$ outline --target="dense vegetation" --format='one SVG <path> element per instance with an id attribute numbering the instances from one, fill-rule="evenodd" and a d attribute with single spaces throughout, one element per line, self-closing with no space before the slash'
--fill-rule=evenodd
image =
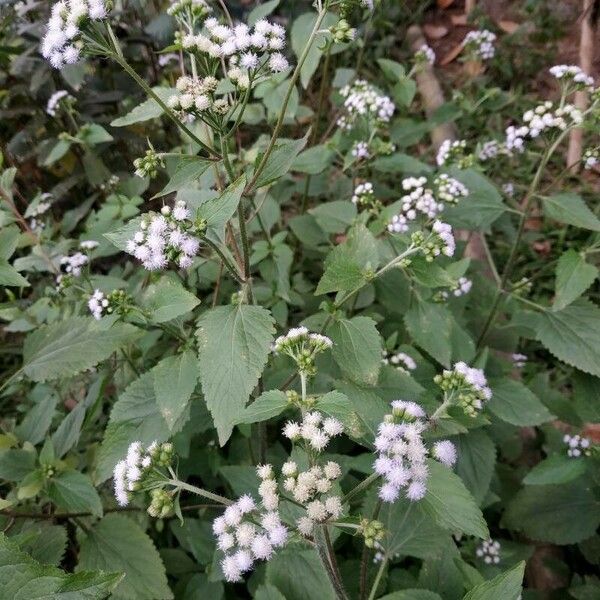
<path id="1" fill-rule="evenodd" d="M 211 0 L 29 0 L 0 6 L 0 266 L 2 341 L 0 467 L 0 598 L 258 599 L 466 600 L 600 597 L 600 487 L 596 424 L 600 422 L 600 312 L 597 287 L 600 221 L 598 202 L 600 88 L 579 67 L 552 63 L 561 23 L 544 2 L 517 3 L 526 25 L 502 28 L 479 7 L 468 16 L 455 49 L 441 61 L 419 35 L 433 3 L 422 0 L 215 1 Z M 573 135 L 582 135 L 583 151 L 573 163 L 564 158 Z"/>

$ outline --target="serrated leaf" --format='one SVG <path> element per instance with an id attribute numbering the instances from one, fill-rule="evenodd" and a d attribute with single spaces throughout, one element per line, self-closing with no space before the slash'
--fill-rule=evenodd
<path id="1" fill-rule="evenodd" d="M 360 316 L 349 319 L 339 319 L 328 328 L 327 333 L 333 342 L 332 353 L 334 360 L 349 379 L 356 382 L 371 385 L 376 385 L 381 366 L 382 342 L 374 320 L 369 317 Z"/>
<path id="2" fill-rule="evenodd" d="M 239 423 L 244 423 L 248 424 L 260 422 L 273 418 L 281 414 L 288 406 L 288 400 L 286 394 L 279 390 L 271 390 L 263 393 L 245 408 L 240 418 Z"/>
<path id="3" fill-rule="evenodd" d="M 236 211 L 242 195 L 246 182 L 245 176 L 242 176 L 228 186 L 220 196 L 209 200 L 201 205 L 197 210 L 196 217 L 205 219 L 208 232 L 212 233 L 219 239 L 223 239 L 225 226 L 228 220 L 233 216 Z"/>
<path id="4" fill-rule="evenodd" d="M 333 150 L 324 145 L 317 145 L 301 152 L 295 159 L 290 170 L 313 175 L 321 173 L 330 165 L 331 161 L 335 154 Z"/>
<path id="5" fill-rule="evenodd" d="M 274 330 L 274 321 L 269 311 L 259 306 L 238 305 L 217 307 L 208 311 L 201 316 L 198 330 L 200 377 L 204 396 L 217 428 L 221 445 L 225 443 L 230 435 L 234 424 L 239 421 L 250 394 L 256 385 L 267 361 Z"/>
<path id="6" fill-rule="evenodd" d="M 167 277 L 163 277 L 159 282 L 150 286 L 145 292 L 141 301 L 141 306 L 150 313 L 150 319 L 156 323 L 163 323 L 184 315 L 190 312 L 201 303 L 195 295 L 188 291 L 179 283 Z"/>
<path id="7" fill-rule="evenodd" d="M 129 324 L 117 323 L 108 329 L 91 318 L 72 317 L 50 325 L 41 327 L 26 337 L 23 349 L 23 372 L 34 381 L 43 381 L 73 375 L 96 365 L 107 358 L 118 349 L 134 341 L 141 333 L 139 329 Z"/>
<path id="8" fill-rule="evenodd" d="M 181 354 L 168 357 L 159 362 L 153 370 L 154 376 L 154 388 L 157 405 L 170 430 L 174 428 L 187 408 L 198 378 L 198 369 L 197 358 L 194 352 L 189 350 Z"/>
<path id="9" fill-rule="evenodd" d="M 47 600 L 103 600 L 114 590 L 124 576 L 120 573 L 110 573 L 82 571 L 75 574 L 65 572 L 55 567 L 41 564 L 19 548 L 19 546 L 0 532 L 0 597 L 12 600 L 31 600 L 35 598 Z"/>
<path id="10" fill-rule="evenodd" d="M 310 215 L 314 216 L 317 223 L 325 233 L 343 233 L 353 221 L 357 214 L 356 206 L 352 203 L 346 200 L 336 200 L 323 203 L 308 211 Z"/>
<path id="11" fill-rule="evenodd" d="M 307 142 L 308 134 L 304 137 L 297 140 L 280 140 L 275 145 L 273 150 L 268 158 L 265 166 L 258 178 L 255 184 L 255 188 L 259 188 L 265 186 L 274 182 L 287 173 L 290 169 L 296 157 L 304 148 Z M 257 157 L 255 168 L 261 162 L 262 154 Z"/>
<path id="12" fill-rule="evenodd" d="M 161 106 L 154 99 L 150 98 L 135 107 L 125 115 L 112 121 L 110 125 L 113 127 L 122 127 L 160 117 L 164 112 Z M 155 87 L 152 90 L 160 97 L 163 102 L 167 102 L 169 98 L 174 92 L 173 88 Z"/>
<path id="13" fill-rule="evenodd" d="M 71 470 L 61 472 L 50 479 L 48 486 L 48 496 L 55 505 L 67 511 L 74 512 L 90 512 L 96 516 L 102 516 L 103 511 L 101 500 L 96 490 L 87 476 L 77 471 Z"/>
<path id="14" fill-rule="evenodd" d="M 10 539 L 19 545 L 20 549 L 29 554 L 34 560 L 46 565 L 58 566 L 62 561 L 66 548 L 68 539 L 66 528 L 60 525 L 53 525 L 47 522 L 41 521 L 28 523 L 25 525 L 18 535 L 14 536 Z"/>
<path id="15" fill-rule="evenodd" d="M 586 263 L 584 257 L 579 253 L 571 249 L 561 255 L 556 268 L 555 297 L 553 304 L 553 310 L 556 311 L 563 309 L 570 304 L 584 293 L 594 281 L 598 275 L 598 269 L 593 265 Z"/>
<path id="16" fill-rule="evenodd" d="M 184 156 L 180 159 L 170 180 L 162 190 L 153 196 L 153 198 L 158 198 L 181 189 L 187 187 L 201 176 L 214 162 L 202 157 L 188 155 L 190 156 Z"/>
<path id="17" fill-rule="evenodd" d="M 341 254 L 330 262 L 321 278 L 315 291 L 316 296 L 336 291 L 353 290 L 367 282 L 364 271 L 351 256 Z"/>
<path id="18" fill-rule="evenodd" d="M 488 529 L 482 514 L 475 501 L 459 477 L 448 468 L 433 460 L 428 460 L 429 473 L 426 496 L 420 501 L 425 512 L 433 518 L 439 526 L 452 532 L 458 531 L 484 539 L 488 539 L 489 535 Z"/>
<path id="19" fill-rule="evenodd" d="M 379 597 L 379 600 L 442 600 L 440 595 L 431 591 L 423 589 L 407 589 L 399 591 Z"/>
<path id="20" fill-rule="evenodd" d="M 128 386 L 120 395 L 111 412 L 110 418 L 98 456 L 97 472 L 93 479 L 96 484 L 105 480 L 111 476 L 115 464 L 125 456 L 128 446 L 134 441 L 140 441 L 146 445 L 155 440 L 161 442 L 170 438 L 175 430 L 181 428 L 189 416 L 189 412 L 185 411 L 176 426 L 170 429 L 164 419 L 158 407 L 155 396 L 154 385 L 155 375 L 152 370 L 142 375 Z"/>
<path id="21" fill-rule="evenodd" d="M 462 600 L 517 600 L 521 597 L 522 589 L 522 584 L 525 568 L 525 562 L 521 561 L 511 569 L 500 574 L 492 579 L 482 582 L 468 591 Z"/>
<path id="22" fill-rule="evenodd" d="M 569 457 L 565 454 L 557 454 L 548 457 L 534 466 L 524 478 L 523 483 L 527 485 L 555 485 L 569 482 L 584 475 L 587 469 L 587 462 L 585 459 Z"/>
<path id="23" fill-rule="evenodd" d="M 597 342 L 600 338 L 600 309 L 589 301 L 579 300 L 560 311 L 554 312 L 546 311 L 538 315 L 537 326 L 537 339 L 555 356 L 561 360 L 589 374 L 600 376 L 600 346 Z"/>
<path id="24" fill-rule="evenodd" d="M 491 438 L 481 429 L 474 429 L 463 435 L 458 436 L 454 441 L 456 443 L 458 460 L 456 466 L 456 472 L 480 506 L 488 492 L 493 474 L 496 458 L 495 446 Z"/>
<path id="25" fill-rule="evenodd" d="M 461 200 L 457 205 L 448 207 L 444 212 L 444 217 L 452 226 L 471 230 L 486 229 L 504 213 L 506 208 L 499 191 L 488 178 L 479 172 L 471 169 L 462 170 L 457 168 L 452 168 L 447 170 L 451 176 L 462 182 L 469 191 L 469 195 Z"/>
<path id="26" fill-rule="evenodd" d="M 125 577 L 113 593 L 112 597 L 116 600 L 169 600 L 174 597 L 168 585 L 163 563 L 152 541 L 136 522 L 125 516 L 113 513 L 106 516 L 83 534 L 81 541 L 79 559 L 77 570 L 86 569 L 116 570 L 125 573 Z"/>
<path id="27" fill-rule="evenodd" d="M 592 482 L 585 478 L 558 485 L 537 485 L 524 487 L 509 501 L 502 519 L 502 526 L 522 532 L 531 539 L 558 544 L 573 544 L 589 538 L 600 524 L 600 503 L 590 488 Z"/>
<path id="28" fill-rule="evenodd" d="M 559 222 L 594 231 L 600 231 L 600 221 L 596 215 L 590 210 L 582 198 L 577 194 L 569 192 L 554 195 L 544 199 L 543 208 L 545 216 Z"/>
<path id="29" fill-rule="evenodd" d="M 452 331 L 452 317 L 448 309 L 444 305 L 418 301 L 406 312 L 404 319 L 405 325 L 414 342 L 444 366 L 449 368 L 452 355 L 451 335 Z"/>
<path id="30" fill-rule="evenodd" d="M 316 551 L 312 549 L 303 549 L 289 546 L 276 554 L 273 558 L 267 562 L 266 571 L 266 582 L 276 587 L 284 596 L 286 600 L 305 600 L 309 599 L 328 600 L 334 600 L 336 596 Z"/>
<path id="31" fill-rule="evenodd" d="M 29 442 L 34 445 L 39 443 L 44 439 L 53 419 L 58 399 L 55 394 L 50 394 L 34 406 L 27 414 L 23 420 L 15 430 L 16 434 L 20 440 Z"/>
<path id="32" fill-rule="evenodd" d="M 409 155 L 401 153 L 395 153 L 388 156 L 383 156 L 376 158 L 373 162 L 373 169 L 382 173 L 398 173 L 417 176 L 422 175 L 426 176 L 432 173 L 432 168 L 425 163 Z"/>
<path id="33" fill-rule="evenodd" d="M 109 232 L 103 234 L 104 237 L 111 242 L 114 246 L 122 251 L 126 251 L 127 242 L 133 238 L 136 232 L 140 230 L 141 217 L 137 217 L 130 220 L 123 225 Z"/>
<path id="34" fill-rule="evenodd" d="M 486 405 L 489 410 L 500 419 L 516 426 L 535 426 L 553 420 L 554 416 L 529 388 L 520 382 L 512 379 L 503 379 L 489 382 L 493 393 L 491 400 Z"/>

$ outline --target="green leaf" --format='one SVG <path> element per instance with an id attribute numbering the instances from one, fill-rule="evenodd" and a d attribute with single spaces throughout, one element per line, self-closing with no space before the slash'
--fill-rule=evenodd
<path id="1" fill-rule="evenodd" d="M 263 393 L 245 408 L 240 418 L 239 423 L 244 423 L 248 424 L 260 422 L 273 418 L 281 414 L 288 406 L 288 400 L 286 394 L 279 390 L 271 390 Z"/>
<path id="2" fill-rule="evenodd" d="M 125 115 L 112 121 L 110 125 L 113 127 L 122 127 L 160 117 L 164 112 L 161 106 L 154 99 L 150 98 L 137 106 Z M 153 91 L 160 97 L 165 104 L 173 93 L 173 89 L 161 87 L 153 87 Z"/>
<path id="3" fill-rule="evenodd" d="M 210 167 L 213 162 L 199 156 L 192 156 L 188 155 L 182 157 L 179 161 L 171 178 L 165 187 L 152 198 L 157 198 L 179 190 L 185 187 L 189 187 L 189 184 L 200 178 L 201 175 Z"/>
<path id="4" fill-rule="evenodd" d="M 263 584 L 258 587 L 254 596 L 254 600 L 287 600 L 276 587 L 270 584 Z"/>
<path id="5" fill-rule="evenodd" d="M 103 511 L 101 500 L 96 490 L 87 476 L 77 471 L 69 470 L 60 473 L 51 479 L 48 485 L 48 496 L 55 505 L 70 512 L 90 512 L 96 516 L 102 516 Z"/>
<path id="6" fill-rule="evenodd" d="M 300 153 L 295 159 L 290 170 L 313 175 L 321 173 L 329 166 L 334 156 L 334 151 L 324 145 L 316 145 Z"/>
<path id="7" fill-rule="evenodd" d="M 279 0 L 269 0 L 258 5 L 250 12 L 247 18 L 247 22 L 249 26 L 253 26 L 259 20 L 263 19 L 269 15 L 276 9 L 279 4 Z"/>
<path id="8" fill-rule="evenodd" d="M 489 179 L 477 171 L 470 169 L 463 170 L 456 168 L 452 168 L 447 171 L 451 176 L 462 182 L 469 191 L 469 196 L 463 199 L 455 206 L 448 207 L 444 212 L 444 218 L 454 227 L 472 230 L 487 229 L 505 212 L 506 207 L 499 192 Z"/>
<path id="9" fill-rule="evenodd" d="M 456 468 L 456 472 L 460 477 L 480 506 L 488 492 L 491 480 L 494 473 L 494 467 L 496 459 L 496 453 L 494 444 L 490 437 L 481 429 L 475 429 L 466 434 L 458 436 L 455 440 L 458 458 Z"/>
<path id="10" fill-rule="evenodd" d="M 286 600 L 305 600 L 309 599 L 328 600 L 334 600 L 336 596 L 316 551 L 312 549 L 308 550 L 298 548 L 298 546 L 289 545 L 285 549 L 275 555 L 272 559 L 267 562 L 266 571 L 266 582 L 274 586 L 282 593 Z"/>
<path id="11" fill-rule="evenodd" d="M 344 253 L 339 253 L 329 263 L 315 291 L 316 296 L 325 294 L 336 291 L 353 290 L 365 284 L 367 281 L 364 270 L 359 265 L 354 258 Z"/>
<path id="12" fill-rule="evenodd" d="M 188 350 L 181 354 L 168 357 L 159 362 L 153 370 L 154 376 L 154 388 L 157 405 L 170 430 L 174 428 L 187 408 L 198 378 L 198 371 L 197 358 L 194 352 Z"/>
<path id="13" fill-rule="evenodd" d="M 128 221 L 128 222 L 112 231 L 103 234 L 104 237 L 111 242 L 114 246 L 122 251 L 126 251 L 128 241 L 132 239 L 136 232 L 140 230 L 141 217 L 137 217 Z"/>
<path id="14" fill-rule="evenodd" d="M 21 441 L 28 441 L 34 445 L 40 443 L 45 437 L 54 416 L 57 403 L 57 395 L 50 393 L 34 406 L 27 414 L 21 423 L 14 431 Z"/>
<path id="15" fill-rule="evenodd" d="M 420 301 L 416 301 L 404 316 L 405 325 L 414 342 L 428 353 L 445 367 L 449 368 L 452 355 L 451 333 L 453 320 L 450 312 L 444 305 Z"/>
<path id="16" fill-rule="evenodd" d="M 26 287 L 30 286 L 29 282 L 12 266 L 5 260 L 0 260 L 0 286 L 22 287 Z"/>
<path id="17" fill-rule="evenodd" d="M 382 347 L 382 341 L 374 320 L 369 317 L 360 316 L 349 319 L 340 319 L 328 327 L 328 334 L 333 342 L 332 354 L 335 361 L 348 378 L 358 383 L 365 383 L 371 385 L 376 385 L 381 365 Z"/>
<path id="18" fill-rule="evenodd" d="M 198 332 L 200 375 L 203 393 L 217 428 L 221 445 L 225 444 L 231 433 L 233 425 L 239 421 L 250 394 L 256 385 L 267 361 L 274 330 L 273 325 L 274 321 L 269 311 L 259 306 L 238 305 L 217 307 L 204 313 L 200 319 Z"/>
<path id="19" fill-rule="evenodd" d="M 309 210 L 309 214 L 314 216 L 319 226 L 327 233 L 343 233 L 356 217 L 357 211 L 356 206 L 350 202 L 345 200 L 335 200 L 320 204 L 316 207 Z"/>
<path id="20" fill-rule="evenodd" d="M 522 589 L 522 584 L 525 568 L 525 562 L 521 561 L 511 569 L 500 574 L 492 579 L 482 582 L 473 588 L 465 595 L 463 600 L 517 600 L 521 597 Z"/>
<path id="21" fill-rule="evenodd" d="M 317 17 L 316 13 L 313 11 L 300 15 L 293 23 L 290 35 L 292 48 L 297 58 L 300 58 L 309 39 L 310 34 L 315 24 Z M 312 77 L 318 67 L 328 35 L 324 33 L 319 33 L 315 37 L 301 70 L 300 80 L 303 88 L 307 88 Z M 337 23 L 337 19 L 333 14 L 328 13 L 321 23 L 320 30 L 324 31 Z"/>
<path id="22" fill-rule="evenodd" d="M 179 283 L 167 277 L 163 277 L 157 283 L 150 286 L 144 294 L 141 302 L 141 306 L 150 313 L 150 319 L 156 323 L 160 323 L 167 322 L 190 312 L 200 304 L 200 300 L 193 294 L 188 291 Z"/>
<path id="23" fill-rule="evenodd" d="M 405 589 L 405 590 L 393 592 L 384 596 L 379 597 L 379 600 L 442 600 L 440 595 L 432 591 L 421 589 Z"/>
<path id="24" fill-rule="evenodd" d="M 0 478 L 9 481 L 19 481 L 34 471 L 36 464 L 36 452 L 19 449 L 7 449 L 5 450 L 0 450 Z"/>
<path id="25" fill-rule="evenodd" d="M 164 419 L 156 402 L 154 386 L 155 376 L 154 370 L 145 373 L 127 387 L 120 395 L 111 412 L 109 423 L 99 452 L 97 470 L 93 479 L 97 483 L 105 480 L 111 475 L 115 464 L 125 456 L 128 445 L 137 440 L 146 445 L 155 440 L 161 442 L 171 437 L 175 429 L 181 428 L 188 418 L 189 412 L 185 411 L 176 427 L 170 429 Z"/>
<path id="26" fill-rule="evenodd" d="M 163 563 L 151 539 L 132 519 L 115 513 L 107 515 L 82 535 L 77 570 L 85 569 L 119 571 L 124 572 L 126 576 L 111 596 L 116 600 L 169 600 L 174 597 L 168 585 Z"/>
<path id="27" fill-rule="evenodd" d="M 18 227 L 11 225 L 0 230 L 0 261 L 7 261 L 14 253 L 18 245 L 21 234 Z M 25 214 L 26 217 L 30 215 Z"/>
<path id="28" fill-rule="evenodd" d="M 0 597 L 12 600 L 31 600 L 35 599 L 60 600 L 103 600 L 112 592 L 124 576 L 120 573 L 87 572 L 83 571 L 76 574 L 66 573 L 55 567 L 41 564 L 19 548 L 17 544 L 0 532 Z"/>
<path id="29" fill-rule="evenodd" d="M 493 414 L 504 421 L 517 426 L 534 426 L 550 421 L 555 418 L 529 388 L 520 382 L 512 379 L 502 379 L 490 382 L 493 394 L 491 399 L 486 405 Z"/>
<path id="30" fill-rule="evenodd" d="M 579 195 L 571 192 L 560 193 L 544 199 L 543 208 L 545 216 L 559 222 L 594 231 L 600 231 L 600 221 Z"/>
<path id="31" fill-rule="evenodd" d="M 593 265 L 586 263 L 584 257 L 576 251 L 572 249 L 562 254 L 558 262 L 556 270 L 555 298 L 553 305 L 553 311 L 562 310 L 583 294 L 590 286 L 594 281 L 598 275 L 598 269 Z"/>
<path id="32" fill-rule="evenodd" d="M 590 488 L 592 482 L 585 478 L 578 479 L 561 485 L 532 485 L 524 487 L 509 501 L 502 519 L 502 526 L 521 531 L 530 539 L 558 544 L 572 544 L 590 538 L 600 523 L 600 503 Z"/>
<path id="33" fill-rule="evenodd" d="M 406 76 L 406 71 L 403 65 L 395 61 L 388 59 L 380 58 L 376 60 L 378 64 L 386 78 L 392 81 L 395 81 L 402 78 Z"/>
<path id="34" fill-rule="evenodd" d="M 426 513 L 433 517 L 439 526 L 452 532 L 458 531 L 484 539 L 489 537 L 487 526 L 482 514 L 475 501 L 459 477 L 447 467 L 433 460 L 428 460 L 429 476 L 427 487 L 427 492 L 421 503 Z"/>
<path id="35" fill-rule="evenodd" d="M 597 306 L 588 301 L 581 299 L 561 310 L 556 312 L 546 311 L 538 315 L 537 326 L 537 339 L 557 358 L 589 374 L 600 376 L 600 346 L 597 342 L 600 338 L 600 311 Z"/>
<path id="36" fill-rule="evenodd" d="M 527 485 L 555 485 L 569 482 L 580 477 L 585 474 L 587 467 L 587 461 L 583 459 L 570 457 L 565 454 L 556 454 L 548 457 L 533 467 L 525 477 L 522 482 Z"/>
<path id="37" fill-rule="evenodd" d="M 297 140 L 280 139 L 275 145 L 273 150 L 269 156 L 266 163 L 255 184 L 254 188 L 259 188 L 267 185 L 273 183 L 289 171 L 296 157 L 304 148 L 307 142 L 308 134 L 304 137 Z M 262 153 L 256 158 L 255 169 L 260 163 L 263 155 Z"/>
<path id="38" fill-rule="evenodd" d="M 12 537 L 13 541 L 19 544 L 21 550 L 28 553 L 33 559 L 45 565 L 52 565 L 56 566 L 60 564 L 62 560 L 66 549 L 68 538 L 66 528 L 60 525 L 53 525 L 47 522 L 42 521 L 26 523 L 20 533 Z"/>
<path id="39" fill-rule="evenodd" d="M 205 219 L 207 224 L 207 229 L 209 233 L 213 233 L 219 239 L 223 239 L 225 226 L 228 220 L 233 216 L 236 211 L 242 195 L 246 182 L 245 176 L 242 176 L 227 187 L 221 195 L 202 204 L 197 210 L 196 217 Z"/>
<path id="40" fill-rule="evenodd" d="M 426 176 L 432 173 L 432 168 L 428 165 L 409 155 L 401 153 L 395 153 L 388 156 L 383 156 L 376 158 L 373 162 L 373 167 L 377 172 L 393 174 L 397 173 L 417 176 L 422 175 Z"/>
<path id="41" fill-rule="evenodd" d="M 410 106 L 414 99 L 417 89 L 416 82 L 411 77 L 405 76 L 398 79 L 398 80 L 392 89 L 392 93 L 395 100 L 400 104 L 407 107 Z"/>
<path id="42" fill-rule="evenodd" d="M 93 146 L 98 144 L 110 142 L 113 138 L 101 125 L 94 123 L 86 124 L 82 126 L 77 136 L 82 142 L 89 146 Z"/>
<path id="43" fill-rule="evenodd" d="M 409 556 L 424 559 L 436 556 L 447 547 L 451 535 L 437 524 L 431 515 L 427 513 L 421 502 L 414 502 L 402 497 L 392 504 L 383 504 L 378 519 L 384 524 L 387 534 L 382 542 L 388 556 Z"/>
<path id="44" fill-rule="evenodd" d="M 141 333 L 139 329 L 129 324 L 117 323 L 109 328 L 91 318 L 71 317 L 50 325 L 41 327 L 26 337 L 23 349 L 23 372 L 34 381 L 43 381 L 73 375 L 96 365 L 107 358 L 118 349 L 134 341 Z"/>
<path id="45" fill-rule="evenodd" d="M 65 156 L 70 149 L 72 144 L 70 140 L 58 139 L 51 149 L 45 157 L 42 163 L 42 166 L 51 166 Z"/>

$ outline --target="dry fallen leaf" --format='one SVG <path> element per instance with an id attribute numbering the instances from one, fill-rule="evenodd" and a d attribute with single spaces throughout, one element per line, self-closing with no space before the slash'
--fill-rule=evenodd
<path id="1" fill-rule="evenodd" d="M 440 39 L 448 34 L 448 28 L 442 25 L 425 24 L 423 27 L 423 30 L 426 36 L 431 39 Z"/>
<path id="2" fill-rule="evenodd" d="M 440 65 L 444 66 L 454 61 L 458 57 L 461 52 L 463 48 L 462 43 L 457 45 L 447 54 L 440 61 Z"/>
<path id="3" fill-rule="evenodd" d="M 437 3 L 438 7 L 443 9 L 447 8 L 453 4 L 454 2 L 454 0 L 437 0 Z"/>
<path id="4" fill-rule="evenodd" d="M 507 20 L 499 20 L 498 23 L 499 27 L 505 32 L 509 34 L 511 34 L 515 32 L 520 26 L 520 24 L 513 21 Z"/>

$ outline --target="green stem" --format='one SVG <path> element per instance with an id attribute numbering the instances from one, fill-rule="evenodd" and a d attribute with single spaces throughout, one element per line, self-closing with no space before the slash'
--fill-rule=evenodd
<path id="1" fill-rule="evenodd" d="M 324 7 L 318 14 L 315 24 L 302 53 L 295 68 L 289 83 L 276 124 L 268 145 L 252 178 L 245 190 L 245 196 L 251 193 L 265 168 L 269 158 L 274 149 L 276 143 L 284 123 L 287 108 L 296 84 L 300 76 L 301 70 L 319 30 L 322 22 L 326 14 L 326 10 Z"/>
<path id="2" fill-rule="evenodd" d="M 236 269 L 225 256 L 224 254 L 214 242 L 203 236 L 202 240 L 215 251 L 227 269 L 237 282 L 241 284 L 245 283 L 244 279 L 240 276 Z"/>
<path id="3" fill-rule="evenodd" d="M 341 503 L 345 503 L 349 502 L 364 491 L 366 491 L 379 477 L 378 473 L 373 473 L 365 479 L 344 496 Z"/>
<path id="4" fill-rule="evenodd" d="M 317 525 L 315 531 L 315 542 L 318 553 L 327 575 L 331 583 L 338 600 L 347 600 L 348 598 L 342 582 L 339 578 L 336 569 L 335 557 L 330 552 L 328 545 L 326 541 L 324 532 L 326 525 L 321 526 Z"/>
<path id="5" fill-rule="evenodd" d="M 146 93 L 150 97 L 161 107 L 167 116 L 172 121 L 191 139 L 209 154 L 209 158 L 213 160 L 221 159 L 211 147 L 200 140 L 173 112 L 159 96 L 149 87 L 144 79 L 140 77 L 137 73 L 122 56 L 115 52 L 112 52 L 108 55 L 115 60 L 123 69 Z"/>
<path id="6" fill-rule="evenodd" d="M 227 506 L 234 504 L 232 501 L 222 496 L 213 493 L 198 487 L 176 479 L 172 479 L 168 482 L 176 488 L 181 490 L 185 490 L 218 503 Z"/>
<path id="7" fill-rule="evenodd" d="M 566 129 L 556 140 L 544 155 L 528 190 L 523 202 L 523 211 L 519 223 L 517 234 L 511 248 L 508 259 L 503 271 L 501 279 L 494 298 L 490 312 L 477 342 L 477 349 L 481 347 L 495 320 L 500 306 L 503 293 L 513 269 L 517 254 L 518 248 L 522 239 L 531 204 L 541 180 L 549 160 L 564 138 L 571 129 Z"/>
<path id="8" fill-rule="evenodd" d="M 368 600 L 375 600 L 379 586 L 388 561 L 387 557 L 382 560 L 378 571 L 368 598 Z"/>

